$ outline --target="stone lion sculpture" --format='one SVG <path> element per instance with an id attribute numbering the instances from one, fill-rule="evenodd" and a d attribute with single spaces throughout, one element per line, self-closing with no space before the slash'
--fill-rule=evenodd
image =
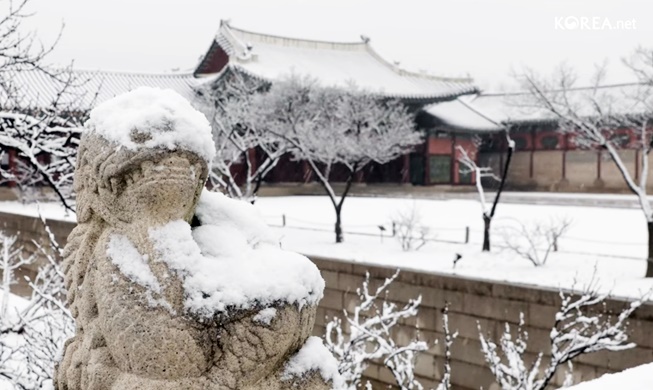
<path id="1" fill-rule="evenodd" d="M 78 224 L 71 234 L 64 252 L 64 268 L 68 293 L 68 303 L 77 325 L 77 334 L 65 344 L 63 357 L 56 371 L 55 388 L 59 390 L 200 389 L 328 389 L 340 386 L 336 363 L 318 338 L 310 337 L 318 302 L 325 286 L 316 267 L 303 256 L 281 250 L 279 244 L 249 204 L 203 190 L 214 148 L 208 121 L 185 100 L 172 91 L 141 88 L 98 106 L 92 113 L 80 143 L 75 178 Z"/>

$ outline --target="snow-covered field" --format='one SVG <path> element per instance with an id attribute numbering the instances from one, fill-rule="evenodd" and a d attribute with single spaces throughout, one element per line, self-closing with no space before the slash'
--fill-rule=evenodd
<path id="1" fill-rule="evenodd" d="M 480 206 L 475 200 L 417 200 L 394 198 L 373 198 L 353 197 L 346 199 L 343 210 L 343 224 L 345 232 L 345 243 L 335 245 L 333 229 L 335 214 L 327 197 L 315 196 L 298 196 L 294 197 L 261 197 L 255 204 L 267 222 L 279 233 L 283 247 L 309 255 L 321 256 L 368 264 L 383 265 L 421 271 L 453 274 L 467 277 L 552 287 L 581 288 L 595 273 L 603 288 L 618 296 L 639 296 L 653 287 L 653 280 L 644 280 L 647 235 L 645 219 L 639 209 L 595 207 L 535 205 L 503 203 L 499 205 L 492 227 L 493 250 L 490 254 L 481 252 L 482 226 Z M 551 254 L 545 266 L 535 267 L 527 260 L 502 247 L 503 232 L 518 221 L 528 223 L 566 218 L 572 222 L 569 230 L 559 241 L 559 252 Z M 422 223 L 430 228 L 430 237 L 434 239 L 418 251 L 403 252 L 397 239 L 390 237 L 391 221 L 398 211 L 414 208 L 420 213 Z M 66 213 L 56 204 L 41 205 L 42 214 L 51 219 L 74 220 L 74 216 Z M 35 207 L 14 202 L 1 202 L 0 210 L 22 214 L 35 215 Z M 464 244 L 466 227 L 470 227 L 470 243 Z M 462 258 L 453 269 L 455 254 L 461 254 Z M 385 227 L 384 238 L 380 236 L 380 225 Z M 285 214 L 286 228 L 280 227 Z"/>
<path id="2" fill-rule="evenodd" d="M 268 223 L 280 226 L 285 215 L 286 227 L 278 229 L 284 247 L 309 255 L 322 256 L 369 264 L 387 265 L 422 271 L 454 274 L 468 277 L 553 287 L 580 288 L 596 273 L 603 288 L 619 296 L 639 296 L 653 287 L 653 281 L 644 279 L 646 251 L 646 221 L 638 209 L 510 204 L 499 204 L 493 225 L 493 250 L 490 254 L 481 252 L 482 230 L 481 210 L 478 202 L 470 200 L 412 200 L 391 198 L 365 198 L 353 197 L 345 201 L 343 216 L 345 243 L 335 244 L 332 228 L 336 217 L 327 197 L 270 197 L 259 199 L 256 204 Z M 501 247 L 504 230 L 518 221 L 529 223 L 566 218 L 572 222 L 569 230 L 559 241 L 559 252 L 551 254 L 546 265 L 536 268 L 528 261 Z M 429 226 L 434 240 L 415 252 L 404 252 L 395 238 L 389 237 L 392 217 L 399 212 L 416 206 L 422 223 Z M 464 244 L 466 227 L 470 227 L 470 244 Z M 458 252 L 462 258 L 453 269 L 453 260 Z M 384 225 L 386 232 L 381 240 L 379 225 Z M 367 233 L 362 235 L 350 233 Z"/>

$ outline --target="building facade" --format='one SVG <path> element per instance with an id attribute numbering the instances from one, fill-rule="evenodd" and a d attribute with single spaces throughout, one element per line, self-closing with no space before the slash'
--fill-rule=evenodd
<path id="1" fill-rule="evenodd" d="M 200 89 L 208 85 L 218 89 L 229 83 L 233 75 L 273 83 L 293 74 L 311 76 L 323 85 L 347 88 L 353 85 L 378 95 L 380 99 L 398 99 L 414 113 L 417 128 L 424 133 L 424 142 L 411 153 L 384 165 L 371 164 L 355 178 L 358 182 L 408 184 L 438 188 L 462 187 L 474 184 L 476 178 L 462 168 L 458 160 L 461 147 L 475 158 L 479 165 L 492 167 L 499 172 L 506 154 L 505 129 L 509 130 L 516 147 L 507 182 L 508 187 L 517 190 L 584 191 L 626 191 L 626 186 L 614 164 L 602 151 L 579 148 L 569 136 L 558 131 L 555 119 L 540 113 L 535 115 L 516 112 L 509 101 L 519 99 L 519 94 L 483 94 L 469 78 L 447 78 L 407 71 L 381 57 L 372 47 L 369 39 L 364 37 L 359 42 L 331 42 L 282 37 L 238 29 L 223 21 L 209 47 L 193 71 L 182 73 L 154 74 L 96 71 L 75 71 L 76 76 L 84 82 L 72 88 L 75 106 L 78 111 L 88 111 L 96 104 L 140 86 L 170 88 L 192 101 Z M 48 107 L 58 89 L 57 81 L 39 72 L 19 72 L 13 78 L 25 93 L 25 104 L 30 108 Z M 285 156 L 265 180 L 267 184 L 284 183 L 305 183 L 314 180 L 307 164 Z M 628 129 L 619 129 L 620 141 L 625 162 L 635 177 L 639 176 L 637 143 Z M 8 169 L 16 165 L 18 157 L 14 150 L 6 150 L 1 161 L 3 168 Z M 339 181 L 341 174 L 336 166 L 333 171 L 333 181 Z"/>

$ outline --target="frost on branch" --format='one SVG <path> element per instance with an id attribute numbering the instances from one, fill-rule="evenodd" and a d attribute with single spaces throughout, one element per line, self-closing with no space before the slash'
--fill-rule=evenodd
<path id="1" fill-rule="evenodd" d="M 346 389 L 355 389 L 360 385 L 363 372 L 372 361 L 380 361 L 390 370 L 398 386 L 402 389 L 423 389 L 414 374 L 414 369 L 416 354 L 427 350 L 428 346 L 426 342 L 415 340 L 405 346 L 397 345 L 392 336 L 392 329 L 398 322 L 417 315 L 421 297 L 411 301 L 402 308 L 398 308 L 395 304 L 381 298 L 386 294 L 388 288 L 398 275 L 398 271 L 390 278 L 386 279 L 382 285 L 375 290 L 370 290 L 368 273 L 362 287 L 357 290 L 360 302 L 354 309 L 353 314 L 343 313 L 346 324 L 349 328 L 349 335 L 344 334 L 342 321 L 338 318 L 334 318 L 326 327 L 325 344 L 339 362 L 338 369 L 346 384 Z M 379 307 L 379 299 L 383 299 Z"/>
<path id="2" fill-rule="evenodd" d="M 41 218 L 51 245 L 47 249 L 36 243 L 38 252 L 28 257 L 23 257 L 23 248 L 16 245 L 16 237 L 2 235 L 1 247 L 0 269 L 3 274 L 0 311 L 0 379 L 11 384 L 16 389 L 39 389 L 51 382 L 55 364 L 60 356 L 64 341 L 74 333 L 73 320 L 64 304 L 65 291 L 63 277 L 59 264 L 60 249 L 45 221 Z M 39 264 L 37 276 L 33 279 L 27 278 L 27 282 L 32 291 L 31 297 L 26 300 L 10 294 L 10 285 L 15 281 L 12 275 L 15 268 L 30 264 Z"/>
<path id="3" fill-rule="evenodd" d="M 230 80 L 221 80 L 219 85 L 200 88 L 197 92 L 196 107 L 205 114 L 210 121 L 218 158 L 213 161 L 209 177 L 210 184 L 224 189 L 231 197 L 254 201 L 257 193 L 267 174 L 275 167 L 280 159 L 288 150 L 289 145 L 284 139 L 267 130 L 267 119 L 264 114 L 266 100 L 261 97 L 266 86 L 263 82 L 234 73 L 227 76 Z"/>
<path id="4" fill-rule="evenodd" d="M 524 324 L 523 313 L 520 317 L 520 322 L 515 336 L 511 332 L 510 327 L 507 323 L 498 345 L 491 340 L 484 337 L 482 329 L 479 327 L 481 346 L 486 361 L 501 388 L 507 390 L 544 390 L 550 382 L 559 367 L 567 365 L 571 373 L 573 359 L 580 355 L 604 350 L 617 351 L 633 348 L 636 344 L 628 342 L 626 331 L 628 317 L 648 298 L 648 294 L 642 298 L 630 303 L 619 313 L 615 316 L 605 310 L 605 301 L 609 295 L 597 293 L 595 286 L 591 285 L 580 295 L 567 294 L 561 291 L 560 296 L 562 300 L 561 306 L 555 317 L 555 322 L 550 333 L 550 361 L 546 365 L 545 352 L 549 356 L 548 351 L 541 351 L 530 365 L 524 360 L 528 339 L 528 333 L 521 330 Z M 571 385 L 569 374 L 566 383 Z"/>
<path id="5" fill-rule="evenodd" d="M 0 1 L 0 53 L 0 160 L 8 161 L 7 168 L 0 167 L 0 182 L 16 183 L 19 197 L 32 195 L 34 186 L 49 188 L 42 194 L 49 194 L 49 189 L 68 209 L 73 210 L 71 202 L 72 174 L 74 166 L 74 156 L 79 136 L 79 126 L 86 113 L 79 109 L 82 88 L 75 89 L 85 82 L 77 77 L 70 68 L 54 69 L 46 64 L 46 57 L 56 46 L 59 36 L 49 46 L 44 46 L 33 31 L 27 31 L 22 23 L 30 19 L 30 0 Z M 20 72 L 30 72 L 48 81 L 53 98 L 47 102 L 37 102 L 38 98 L 28 96 L 20 84 L 15 81 Z"/>

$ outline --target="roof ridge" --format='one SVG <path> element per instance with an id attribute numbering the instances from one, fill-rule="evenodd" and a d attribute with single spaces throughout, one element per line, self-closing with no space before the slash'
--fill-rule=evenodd
<path id="1" fill-rule="evenodd" d="M 366 46 L 367 40 L 361 38 L 361 41 L 335 41 L 312 39 L 299 38 L 280 35 L 263 33 L 244 29 L 231 26 L 229 22 L 225 20 L 221 20 L 220 27 L 225 27 L 229 30 L 255 37 L 260 37 L 272 39 L 280 39 L 297 43 L 318 44 L 330 45 L 335 47 L 338 46 L 359 46 L 363 47 Z M 241 36 L 236 38 L 241 39 Z"/>
<path id="2" fill-rule="evenodd" d="M 379 61 L 387 66 L 400 75 L 404 75 L 418 77 L 431 80 L 449 82 L 464 82 L 473 83 L 473 78 L 469 77 L 450 77 L 434 75 L 426 73 L 417 72 L 406 69 L 391 63 L 378 53 L 370 44 L 366 42 L 366 47 L 368 52 Z"/>

